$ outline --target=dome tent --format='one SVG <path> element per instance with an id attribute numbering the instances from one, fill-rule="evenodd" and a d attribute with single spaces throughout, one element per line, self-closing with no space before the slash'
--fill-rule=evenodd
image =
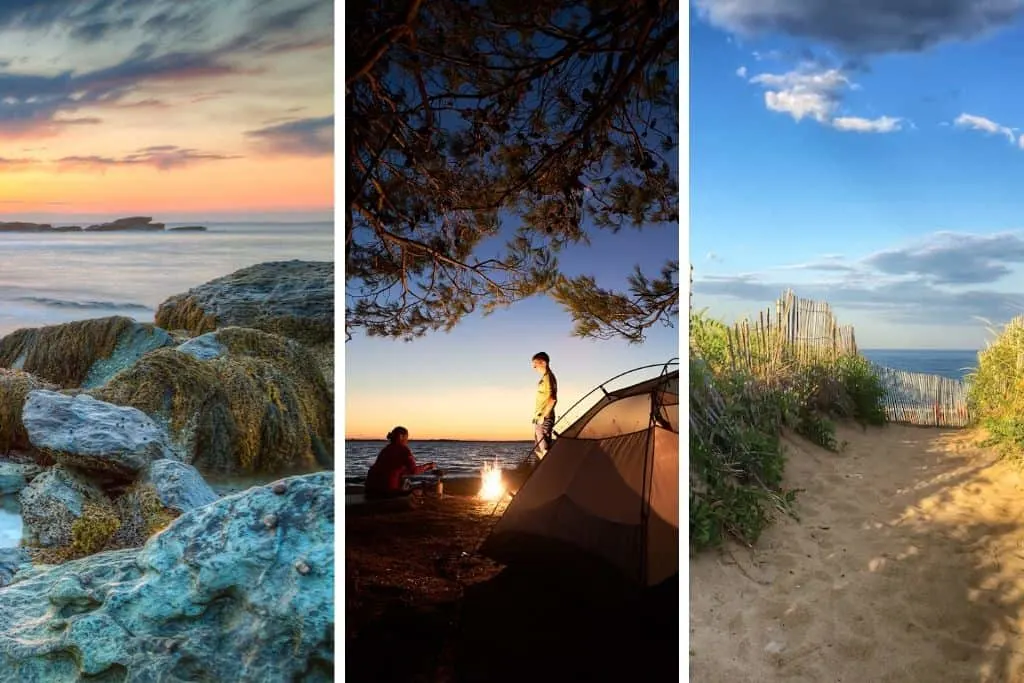
<path id="1" fill-rule="evenodd" d="M 617 390 L 607 388 L 613 381 L 647 368 L 638 368 L 603 383 L 578 403 L 601 391 L 597 401 L 557 436 L 546 456 L 526 480 L 479 550 L 502 564 L 556 565 L 568 556 L 599 561 L 634 583 L 652 587 L 678 574 L 679 522 L 679 381 L 678 362 L 672 361 L 660 367 L 659 375 Z"/>

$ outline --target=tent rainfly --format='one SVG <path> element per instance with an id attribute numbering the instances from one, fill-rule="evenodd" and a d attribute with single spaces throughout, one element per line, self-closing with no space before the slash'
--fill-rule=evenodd
<path id="1" fill-rule="evenodd" d="M 679 499 L 679 370 L 669 371 L 670 361 L 659 376 L 618 390 L 605 389 L 612 380 L 594 389 L 602 394 L 599 400 L 565 430 L 560 432 L 548 453 L 524 483 L 480 549 L 482 553 L 505 565 L 557 563 L 564 552 L 605 562 L 634 584 L 654 586 L 678 573 Z"/>

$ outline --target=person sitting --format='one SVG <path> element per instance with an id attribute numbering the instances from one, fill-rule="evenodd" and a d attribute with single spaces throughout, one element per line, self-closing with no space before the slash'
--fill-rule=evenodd
<path id="1" fill-rule="evenodd" d="M 423 473 L 435 469 L 435 464 L 431 462 L 418 466 L 408 445 L 409 435 L 407 428 L 397 426 L 387 436 L 389 443 L 379 454 L 376 460 L 369 470 L 365 484 L 365 494 L 369 497 L 387 497 L 407 495 L 413 490 L 406 485 L 405 477 Z"/>

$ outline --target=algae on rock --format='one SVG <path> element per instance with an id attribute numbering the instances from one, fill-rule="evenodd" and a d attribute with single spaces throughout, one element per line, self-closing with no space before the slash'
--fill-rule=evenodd
<path id="1" fill-rule="evenodd" d="M 196 287 L 185 293 L 173 296 L 160 305 L 156 314 L 156 325 L 169 330 L 183 329 L 196 336 L 224 327 L 237 326 L 258 329 L 288 337 L 312 345 L 334 342 L 334 262 L 315 262 L 294 260 L 256 264 Z"/>
<path id="2" fill-rule="evenodd" d="M 46 382 L 26 372 L 0 368 L 0 455 L 8 453 L 12 450 L 29 450 L 31 445 L 22 420 L 23 407 L 29 392 L 39 389 L 56 390 L 58 386 Z"/>
<path id="3" fill-rule="evenodd" d="M 213 338 L 201 345 L 203 361 L 185 349 L 162 349 L 149 353 L 92 394 L 101 400 L 137 408 L 166 421 L 173 437 L 186 453 L 186 460 L 201 470 L 232 473 L 286 472 L 333 465 L 317 461 L 318 453 L 333 453 L 333 397 L 310 351 L 295 341 L 254 329 L 226 328 L 210 334 Z"/>
<path id="4" fill-rule="evenodd" d="M 0 367 L 26 371 L 44 380 L 55 383 L 64 389 L 80 387 L 87 383 L 88 388 L 98 386 L 120 369 L 129 365 L 148 351 L 172 344 L 173 340 L 167 333 L 151 324 L 142 324 L 122 315 L 77 321 L 38 328 L 22 328 L 0 339 Z"/>

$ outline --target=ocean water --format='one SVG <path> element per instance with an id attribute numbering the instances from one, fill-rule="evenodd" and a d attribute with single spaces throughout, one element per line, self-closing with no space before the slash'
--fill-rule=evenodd
<path id="1" fill-rule="evenodd" d="M 16 495 L 0 495 L 0 548 L 18 547 L 22 535 L 22 521 Z"/>
<path id="2" fill-rule="evenodd" d="M 933 374 L 954 379 L 963 379 L 966 374 L 977 367 L 977 350 L 862 350 L 861 354 L 876 364 L 894 369 L 927 374 Z"/>
<path id="3" fill-rule="evenodd" d="M 470 477 L 479 476 L 485 464 L 496 464 L 503 468 L 515 468 L 531 453 L 532 441 L 517 442 L 410 441 L 410 448 L 419 464 L 432 461 L 445 471 L 445 477 L 464 476 Z M 368 470 L 386 443 L 382 441 L 345 441 L 344 459 L 346 484 L 362 484 Z"/>
<path id="4" fill-rule="evenodd" d="M 26 326 L 37 326 L 112 315 L 124 315 L 142 322 L 152 322 L 156 307 L 169 296 L 259 262 L 294 259 L 333 261 L 334 223 L 252 223 L 206 223 L 208 232 L 118 232 L 42 234 L 36 233 L 0 233 L 0 336 Z"/>

